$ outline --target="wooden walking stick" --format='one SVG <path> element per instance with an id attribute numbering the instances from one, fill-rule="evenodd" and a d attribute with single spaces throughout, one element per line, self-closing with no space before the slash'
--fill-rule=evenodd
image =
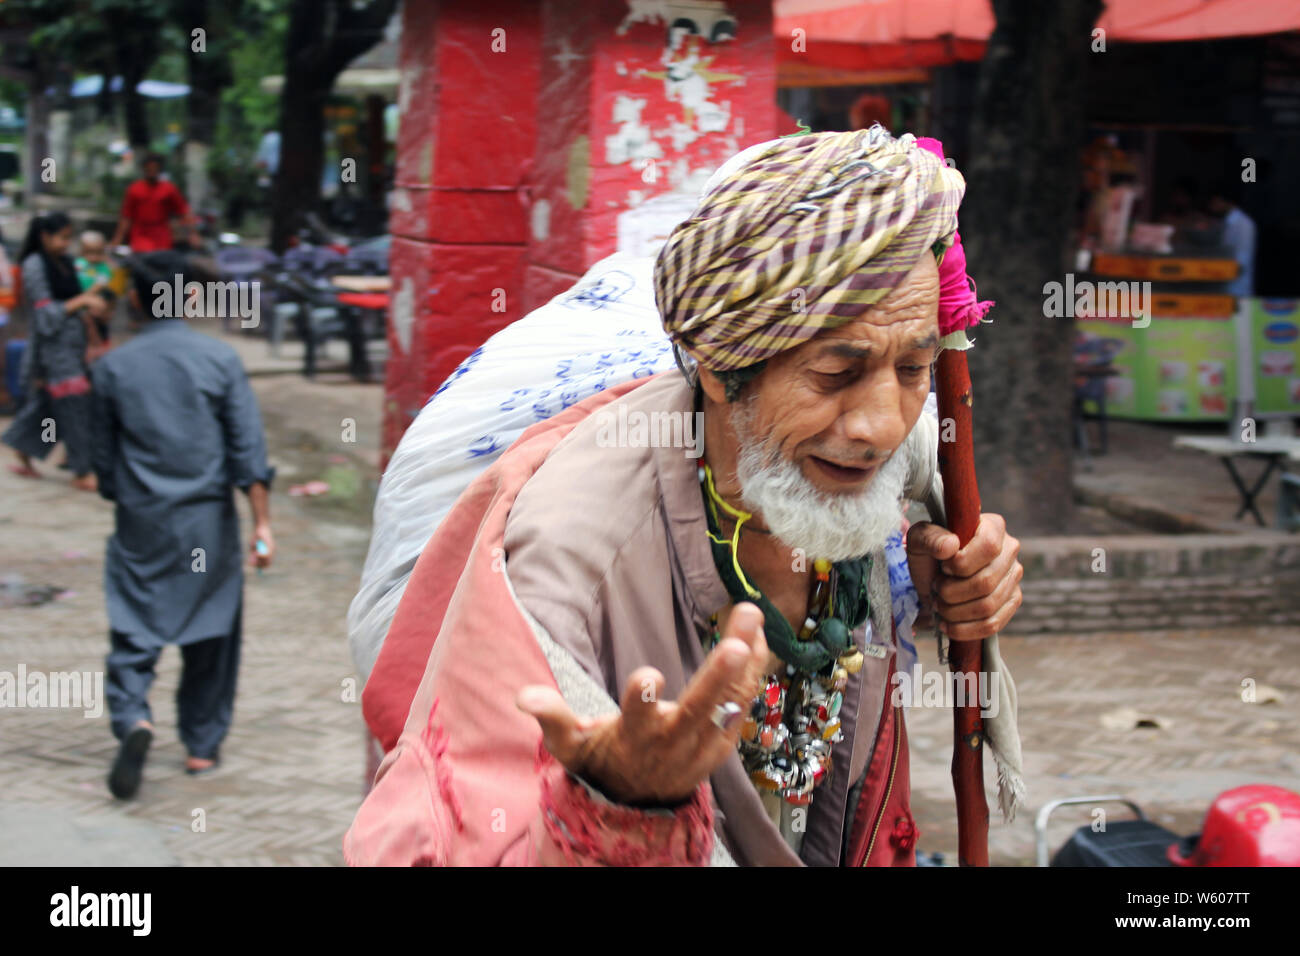
<path id="1" fill-rule="evenodd" d="M 966 353 L 963 348 L 943 347 L 944 343 L 969 347 L 963 329 L 980 320 L 993 302 L 977 302 L 974 285 L 967 274 L 965 253 L 958 232 L 939 265 L 940 281 L 939 326 L 943 337 L 935 371 L 938 411 L 941 424 L 938 461 L 943 484 L 947 526 L 958 538 L 963 548 L 976 534 L 980 517 L 980 503 L 974 465 L 972 433 L 973 396 Z M 971 694 L 962 694 L 962 704 L 954 709 L 954 748 L 951 770 L 958 816 L 958 857 L 960 866 L 988 866 L 988 809 L 983 784 L 983 720 L 978 700 L 970 701 Z M 949 641 L 949 662 L 954 675 L 972 674 L 977 688 L 982 664 L 982 641 Z M 917 138 L 917 145 L 944 160 L 943 143 L 933 138 Z M 950 334 L 960 341 L 948 342 Z"/>
<path id="2" fill-rule="evenodd" d="M 944 502 L 948 529 L 955 533 L 963 547 L 973 538 L 979 524 L 980 504 L 973 457 L 972 426 L 973 399 L 966 352 L 950 348 L 942 350 L 936 364 L 936 387 L 941 434 L 950 434 L 954 440 L 939 442 L 938 460 L 944 487 Z M 989 817 L 983 782 L 983 721 L 979 702 L 963 695 L 963 703 L 954 710 L 954 748 L 951 769 L 958 815 L 958 857 L 960 866 L 988 866 L 987 834 Z M 949 661 L 955 675 L 974 674 L 976 683 L 964 686 L 978 686 L 978 675 L 982 667 L 982 641 L 949 641 Z M 950 430 L 945 429 L 949 420 L 953 423 Z"/>

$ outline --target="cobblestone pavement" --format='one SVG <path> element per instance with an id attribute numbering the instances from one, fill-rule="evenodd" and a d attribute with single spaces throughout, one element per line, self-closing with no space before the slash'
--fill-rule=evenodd
<path id="1" fill-rule="evenodd" d="M 250 574 L 246 582 L 244 653 L 234 727 L 223 750 L 224 765 L 211 777 L 187 778 L 173 718 L 179 654 L 165 650 L 152 697 L 158 731 L 138 799 L 125 805 L 110 799 L 103 780 L 116 746 L 104 716 L 90 720 L 74 709 L 0 709 L 0 864 L 328 865 L 341 863 L 340 841 L 363 791 L 363 733 L 358 704 L 344 700 L 353 671 L 346 648 L 344 619 L 365 551 L 377 449 L 380 390 L 328 374 L 311 383 L 289 373 L 254 377 L 279 475 L 271 497 L 278 561 L 262 578 Z M 1017 822 L 1003 825 L 996 810 L 991 759 L 986 767 L 992 812 L 991 851 L 994 863 L 1025 864 L 1033 860 L 1032 818 L 1038 806 L 1058 796 L 1121 792 L 1136 798 L 1153 818 L 1181 834 L 1195 832 L 1210 800 L 1221 791 L 1246 782 L 1270 782 L 1300 790 L 1300 633 L 1263 629 L 1005 638 L 1002 650 L 1018 686 L 1029 801 Z M 39 607 L 0 608 L 0 671 L 102 671 L 107 625 L 101 587 L 102 549 L 113 520 L 108 502 L 70 489 L 64 473 L 47 464 L 45 480 L 28 482 L 0 469 L 0 582 L 20 575 L 26 585 L 56 585 L 68 591 Z M 925 707 L 910 709 L 914 809 L 922 832 L 919 847 L 955 856 L 955 833 L 950 781 L 951 711 Z M 1127 706 L 1165 721 L 1164 728 L 1106 730 L 1101 715 Z M 1091 816 L 1085 806 L 1060 813 L 1050 835 L 1053 848 Z M 289 486 L 320 476 L 331 482 L 332 495 L 311 499 L 288 496 Z M 1282 693 L 1280 702 L 1247 704 L 1240 697 L 1246 677 Z M 356 419 L 357 443 L 341 442 L 342 419 Z M 932 647 L 923 645 L 923 668 L 935 667 Z M 251 365 L 258 357 L 241 343 Z"/>

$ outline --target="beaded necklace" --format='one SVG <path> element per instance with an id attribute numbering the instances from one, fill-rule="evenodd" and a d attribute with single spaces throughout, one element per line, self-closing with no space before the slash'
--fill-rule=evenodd
<path id="1" fill-rule="evenodd" d="M 764 612 L 767 646 L 786 664 L 784 670 L 769 676 L 764 690 L 755 698 L 741 727 L 739 749 L 743 765 L 756 786 L 800 807 L 811 803 L 813 790 L 831 776 L 833 745 L 843 738 L 839 716 L 848 677 L 862 668 L 863 653 L 853 645 L 851 634 L 870 614 L 866 585 L 871 567 L 871 557 L 835 563 L 820 558 L 813 562 L 815 579 L 807 613 L 797 634 L 781 612 L 747 578 L 737 560 L 741 527 L 754 516 L 731 506 L 717 493 L 709 465 L 698 469 L 708 525 L 708 534 L 715 564 L 733 602 L 752 601 Z M 730 540 L 720 531 L 719 508 L 736 523 Z M 720 640 L 717 617 L 714 613 L 709 649 Z"/>

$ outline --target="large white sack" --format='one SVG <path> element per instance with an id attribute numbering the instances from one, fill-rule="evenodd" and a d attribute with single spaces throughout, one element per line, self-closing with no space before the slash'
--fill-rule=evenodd
<path id="1" fill-rule="evenodd" d="M 530 426 L 608 387 L 675 367 L 671 349 L 655 305 L 652 280 L 653 258 L 616 253 L 595 264 L 575 286 L 492 336 L 457 368 L 431 397 L 402 438 L 382 478 L 374 508 L 372 538 L 359 589 L 348 612 L 349 642 L 355 665 L 364 682 L 373 667 L 414 564 L 431 535 L 463 490 Z"/>

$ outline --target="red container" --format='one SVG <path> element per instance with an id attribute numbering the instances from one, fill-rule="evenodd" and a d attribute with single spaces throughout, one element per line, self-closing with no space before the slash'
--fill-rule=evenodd
<path id="1" fill-rule="evenodd" d="M 1300 866 L 1300 795 L 1280 787 L 1269 785 L 1248 785 L 1220 794 L 1208 811 L 1202 831 L 1194 849 L 1184 857 L 1181 844 L 1173 844 L 1167 851 L 1169 858 L 1175 865 L 1253 867 Z"/>

